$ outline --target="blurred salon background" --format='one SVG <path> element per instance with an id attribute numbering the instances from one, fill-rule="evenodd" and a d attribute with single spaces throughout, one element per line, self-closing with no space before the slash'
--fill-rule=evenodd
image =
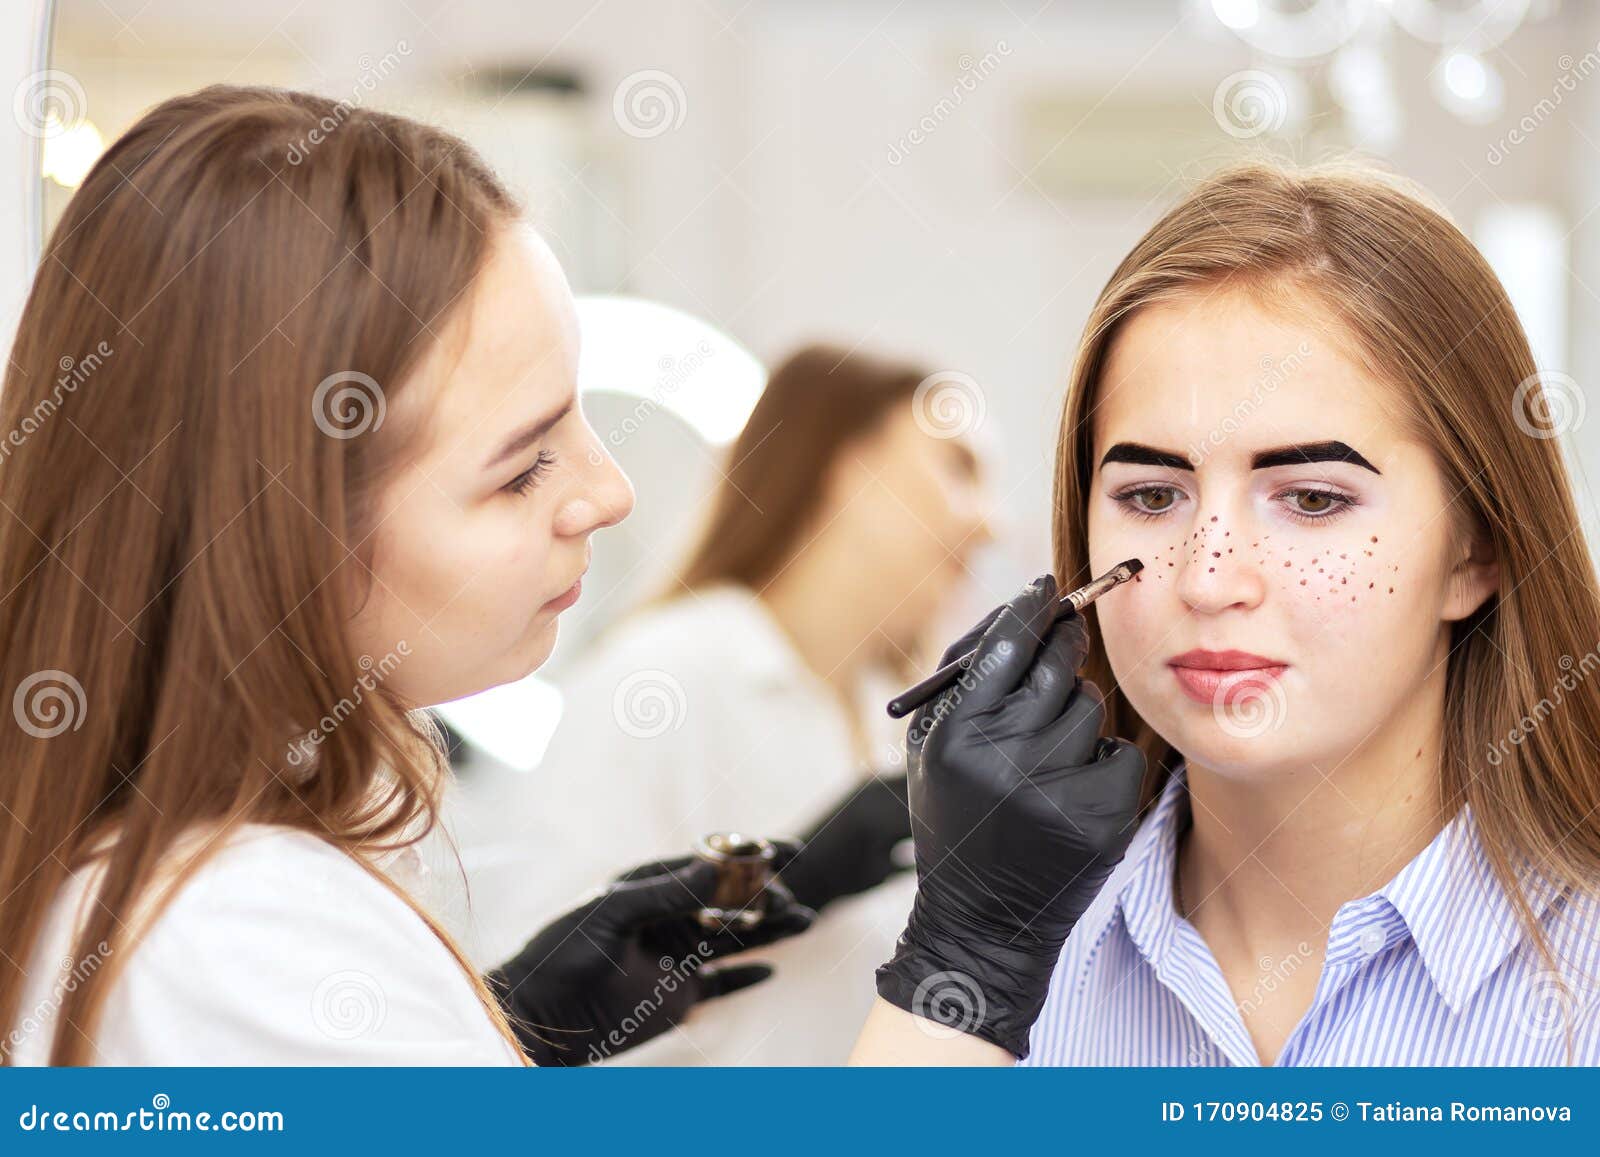
<path id="1" fill-rule="evenodd" d="M 440 708 L 458 771 L 442 836 L 425 844 L 438 910 L 484 965 L 520 945 L 530 929 L 625 863 L 681 853 L 707 831 L 814 838 L 792 885 L 824 914 L 813 933 L 760 954 L 778 965 L 776 980 L 700 1008 L 684 1026 L 619 1063 L 831 1063 L 846 1053 L 908 906 L 900 730 L 881 709 L 892 689 L 929 667 L 946 641 L 1049 564 L 1049 483 L 1061 388 L 1088 306 L 1121 255 L 1195 174 L 1254 150 L 1310 159 L 1357 151 L 1425 184 L 1488 255 L 1510 290 L 1546 372 L 1527 421 L 1563 441 L 1589 524 L 1600 419 L 1586 420 L 1586 388 L 1600 370 L 1600 5 L 1552 0 L 970 0 L 906 4 L 877 0 L 253 0 L 62 0 L 8 5 L 0 40 L 21 77 L 6 131 L 13 177 L 0 195 L 0 304 L 9 333 L 39 244 L 106 143 L 161 98 L 216 82 L 279 84 L 426 118 L 467 137 L 518 191 L 572 278 L 585 326 L 581 384 L 591 423 L 637 485 L 636 515 L 597 538 L 593 565 L 551 664 L 530 680 Z"/>

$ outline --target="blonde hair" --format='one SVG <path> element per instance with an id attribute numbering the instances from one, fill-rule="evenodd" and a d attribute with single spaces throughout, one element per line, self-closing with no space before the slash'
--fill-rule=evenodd
<path id="1" fill-rule="evenodd" d="M 1592 891 L 1600 871 L 1600 757 L 1590 737 L 1600 733 L 1600 695 L 1574 695 L 1498 762 L 1483 755 L 1519 727 L 1524 711 L 1573 661 L 1568 649 L 1600 647 L 1600 594 L 1556 438 L 1529 435 L 1544 401 L 1528 389 L 1538 371 L 1519 320 L 1494 273 L 1466 236 L 1416 190 L 1383 173 L 1346 164 L 1294 169 L 1253 161 L 1207 177 L 1152 227 L 1115 270 L 1093 308 L 1075 359 L 1062 417 L 1054 484 L 1054 560 L 1064 589 L 1089 580 L 1086 511 L 1093 468 L 1092 421 L 1101 374 L 1121 325 L 1147 305 L 1229 285 L 1307 303 L 1337 319 L 1356 356 L 1394 389 L 1397 420 L 1431 448 L 1452 501 L 1450 533 L 1461 543 L 1487 544 L 1499 562 L 1500 586 L 1473 615 L 1451 625 L 1439 788 L 1446 815 L 1469 802 L 1488 860 L 1534 944 L 1549 961 L 1548 943 L 1517 878 L 1529 864 L 1560 887 Z M 1150 761 L 1142 802 L 1148 808 L 1179 757 L 1117 689 L 1090 611 L 1091 657 L 1084 670 L 1106 693 L 1107 728 L 1138 743 Z"/>
<path id="2" fill-rule="evenodd" d="M 497 1002 L 462 952 L 417 903 L 368 863 L 364 851 L 413 843 L 433 825 L 446 767 L 432 726 L 370 677 L 372 659 L 355 653 L 346 627 L 371 548 L 376 491 L 419 434 L 415 419 L 352 436 L 344 397 L 328 387 L 377 382 L 366 405 L 393 404 L 484 266 L 497 228 L 517 215 L 512 198 L 463 141 L 413 121 L 290 91 L 216 86 L 154 107 L 108 149 L 73 198 L 48 244 L 22 316 L 0 401 L 0 427 L 13 432 L 0 478 L 0 687 L 9 698 L 46 676 L 80 689 L 71 727 L 0 727 L 0 957 L 0 1026 L 15 1024 L 30 956 L 61 887 L 109 835 L 103 880 L 71 950 L 77 960 L 102 941 L 114 945 L 112 962 L 64 995 L 50 1062 L 85 1063 L 109 987 L 138 934 L 124 925 L 136 913 L 154 915 L 224 839 L 214 839 L 162 888 L 179 838 L 201 826 L 225 834 L 248 822 L 299 828 L 338 846 L 410 904 L 452 953 L 500 1035 L 522 1054 Z M 371 691 L 319 739 L 314 760 L 295 761 L 288 745 L 361 687 Z"/>

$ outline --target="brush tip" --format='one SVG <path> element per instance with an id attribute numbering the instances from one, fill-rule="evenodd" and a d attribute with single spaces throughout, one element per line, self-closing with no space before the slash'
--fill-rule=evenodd
<path id="1" fill-rule="evenodd" d="M 1128 576 L 1131 577 L 1139 573 L 1144 567 L 1143 562 L 1138 558 L 1128 560 L 1121 565 L 1127 568 Z"/>

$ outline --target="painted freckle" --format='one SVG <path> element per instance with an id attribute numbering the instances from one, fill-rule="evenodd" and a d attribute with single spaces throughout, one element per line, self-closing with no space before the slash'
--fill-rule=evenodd
<path id="1" fill-rule="evenodd" d="M 1209 569 L 1208 567 L 1208 573 L 1214 573 L 1215 569 L 1214 567 L 1210 567 Z"/>
<path id="2" fill-rule="evenodd" d="M 1221 553 L 1216 551 L 1212 551 L 1212 557 L 1217 558 L 1221 557 Z"/>

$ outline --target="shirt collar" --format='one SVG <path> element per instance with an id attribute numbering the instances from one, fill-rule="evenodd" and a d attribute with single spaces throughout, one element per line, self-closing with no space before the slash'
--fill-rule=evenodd
<path id="1" fill-rule="evenodd" d="M 1140 951 L 1160 974 L 1178 926 L 1172 891 L 1177 835 L 1186 819 L 1189 805 L 1185 766 L 1180 762 L 1171 772 L 1157 800 L 1132 840 L 1126 858 L 1129 868 L 1115 892 L 1114 911 L 1120 910 L 1129 934 Z"/>
<path id="2" fill-rule="evenodd" d="M 1367 955 L 1372 954 L 1372 937 L 1410 934 L 1438 996 L 1458 1015 L 1501 963 L 1526 938 L 1512 900 L 1494 876 L 1470 806 L 1465 805 L 1433 840 L 1380 890 L 1341 906 L 1329 931 L 1328 960 L 1343 959 L 1342 944 L 1364 942 Z M 1187 819 L 1189 804 L 1185 765 L 1180 762 L 1169 776 L 1157 800 L 1130 845 L 1121 879 L 1110 890 L 1114 901 L 1104 910 L 1103 925 L 1120 911 L 1130 938 L 1160 975 L 1179 928 L 1172 888 L 1178 835 Z M 1524 891 L 1536 920 L 1561 890 L 1530 867 L 1523 873 Z M 1393 912 L 1404 922 L 1404 932 L 1394 926 Z"/>
<path id="3" fill-rule="evenodd" d="M 1463 805 L 1459 812 L 1417 856 L 1377 893 L 1389 902 L 1403 918 L 1436 991 L 1458 1016 L 1485 982 L 1526 938 L 1512 898 L 1495 876 L 1470 805 Z M 1537 921 L 1562 889 L 1530 865 L 1523 866 L 1520 886 Z"/>

